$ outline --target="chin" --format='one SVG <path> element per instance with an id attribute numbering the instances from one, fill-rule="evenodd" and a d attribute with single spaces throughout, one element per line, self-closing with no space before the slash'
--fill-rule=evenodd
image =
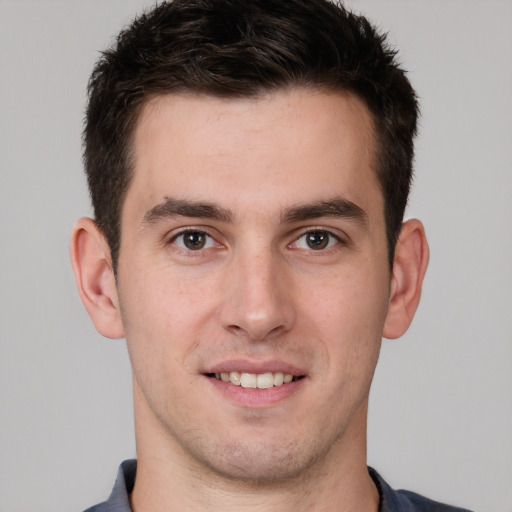
<path id="1" fill-rule="evenodd" d="M 203 445 L 200 450 L 196 449 L 193 455 L 203 467 L 207 466 L 213 474 L 224 479 L 232 480 L 249 485 L 276 484 L 298 479 L 307 473 L 318 461 L 323 459 L 335 441 L 318 438 L 312 441 L 288 441 L 284 443 L 266 442 L 262 439 L 253 443 L 245 441 L 232 443 L 214 447 L 207 447 Z"/>

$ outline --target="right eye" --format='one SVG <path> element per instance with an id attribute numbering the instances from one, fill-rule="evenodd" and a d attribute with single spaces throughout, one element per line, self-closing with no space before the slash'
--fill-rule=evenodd
<path id="1" fill-rule="evenodd" d="M 189 251 L 197 251 L 214 247 L 215 243 L 213 238 L 210 235 L 203 231 L 195 230 L 186 230 L 176 235 L 171 239 L 171 243 L 175 244 L 178 248 Z"/>
<path id="2" fill-rule="evenodd" d="M 292 244 L 293 248 L 297 249 L 318 251 L 322 251 L 336 246 L 341 242 L 340 238 L 328 230 L 322 229 L 314 229 L 304 233 Z"/>

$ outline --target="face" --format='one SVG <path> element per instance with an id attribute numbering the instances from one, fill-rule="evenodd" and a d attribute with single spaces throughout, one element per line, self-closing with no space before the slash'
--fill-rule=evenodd
<path id="1" fill-rule="evenodd" d="M 226 476 L 259 481 L 292 478 L 333 454 L 340 456 L 356 443 L 364 445 L 367 397 L 378 354 L 388 306 L 390 276 L 387 258 L 383 200 L 375 174 L 372 120 L 365 106 L 353 95 L 294 89 L 254 99 L 226 100 L 203 96 L 171 96 L 155 98 L 143 110 L 134 136 L 135 172 L 122 211 L 122 238 L 118 270 L 118 298 L 134 374 L 137 443 L 142 446 L 148 438 L 185 464 Z"/>

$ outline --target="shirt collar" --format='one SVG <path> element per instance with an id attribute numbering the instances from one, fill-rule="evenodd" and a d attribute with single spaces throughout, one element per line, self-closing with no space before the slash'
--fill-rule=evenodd
<path id="1" fill-rule="evenodd" d="M 115 483 L 108 501 L 103 504 L 93 508 L 90 512 L 132 512 L 129 499 L 129 495 L 132 491 L 134 487 L 136 473 L 137 463 L 135 459 L 126 460 L 120 465 Z M 368 467 L 369 473 L 378 490 L 379 496 L 379 512 L 410 512 L 410 508 L 411 504 L 406 497 L 399 492 L 393 490 L 372 467 Z"/>

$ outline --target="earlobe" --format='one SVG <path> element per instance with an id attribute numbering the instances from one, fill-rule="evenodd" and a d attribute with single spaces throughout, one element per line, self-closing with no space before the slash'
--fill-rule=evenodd
<path id="1" fill-rule="evenodd" d="M 418 306 L 421 294 L 422 285 L 429 259 L 429 250 L 423 225 L 419 220 L 413 219 L 404 223 L 397 243 L 391 281 L 389 306 L 383 333 L 384 337 L 394 339 L 403 335 L 409 327 Z"/>
<path id="2" fill-rule="evenodd" d="M 111 264 L 110 250 L 104 237 L 93 220 L 88 218 L 82 218 L 75 225 L 73 229 L 70 247 L 70 255 L 76 282 L 81 299 L 97 330 L 103 335 L 109 338 L 123 338 L 124 334 L 121 318 L 114 274 Z"/>

